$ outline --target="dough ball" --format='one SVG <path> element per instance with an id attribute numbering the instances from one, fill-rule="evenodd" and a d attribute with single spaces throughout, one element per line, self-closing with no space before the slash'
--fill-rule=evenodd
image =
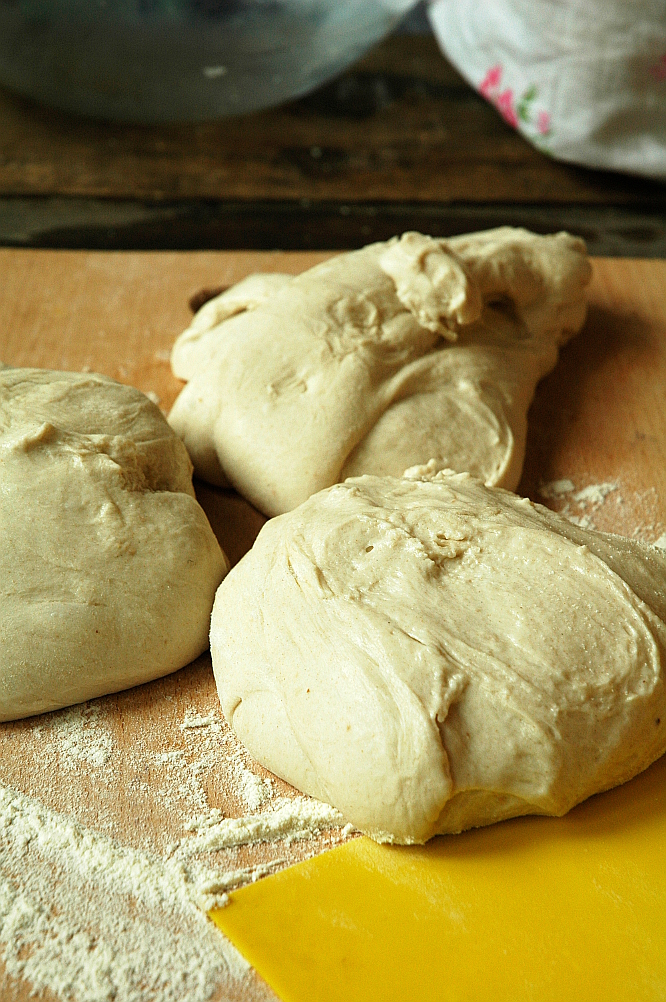
<path id="1" fill-rule="evenodd" d="M 488 483 L 514 488 L 519 481 L 524 455 L 527 411 L 537 383 L 557 362 L 558 347 L 582 326 L 586 310 L 584 293 L 591 271 L 583 242 L 564 233 L 545 237 L 509 227 L 441 241 L 414 232 L 333 258 L 298 276 L 254 275 L 207 303 L 173 346 L 173 373 L 189 382 L 176 401 L 168 420 L 186 443 L 198 475 L 221 486 L 229 483 L 269 517 L 292 509 L 319 490 L 351 476 L 367 474 L 400 476 L 407 467 L 434 459 L 440 467 L 471 472 Z"/>
<path id="2" fill-rule="evenodd" d="M 213 665 L 223 712 L 241 740 L 259 762 L 300 789 L 339 808 L 346 818 L 377 840 L 410 843 L 523 814 L 561 815 L 589 795 L 626 781 L 666 750 L 666 703 L 662 665 L 666 656 L 666 556 L 646 544 L 576 527 L 549 510 L 465 475 L 416 469 L 401 479 L 366 476 L 323 490 L 295 510 L 265 524 L 255 545 L 222 583 L 214 604 L 211 631 Z"/>
<path id="3" fill-rule="evenodd" d="M 206 649 L 210 615 L 216 589 L 229 565 L 193 493 L 190 457 L 157 408 L 140 392 L 103 376 L 2 367 L 0 376 L 0 721 L 41 713 L 145 682 L 183 667 Z"/>

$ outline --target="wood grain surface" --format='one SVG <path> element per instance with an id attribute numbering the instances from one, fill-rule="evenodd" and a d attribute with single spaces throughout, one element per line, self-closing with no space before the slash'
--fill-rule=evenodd
<path id="1" fill-rule="evenodd" d="M 666 529 L 666 262 L 596 259 L 589 297 L 589 318 L 581 334 L 563 350 L 558 368 L 540 384 L 531 410 L 525 471 L 518 491 L 600 527 L 654 542 Z M 298 272 L 327 255 L 299 253 L 113 253 L 0 250 L 0 360 L 7 364 L 102 372 L 154 395 L 167 413 L 181 385 L 171 374 L 167 356 L 175 338 L 189 321 L 188 299 L 202 287 L 231 284 L 254 270 Z M 220 716 L 209 655 L 174 675 L 127 692 L 94 701 L 99 720 L 113 737 L 113 754 L 108 771 L 58 768 L 57 741 L 48 759 L 48 740 L 59 715 L 0 725 L 0 780 L 128 846 L 159 851 L 180 837 L 188 793 L 167 769 L 154 764 L 165 751 L 182 751 L 183 762 L 195 762 L 196 749 L 180 726 L 187 711 Z M 198 484 L 198 496 L 233 563 L 249 548 L 264 519 L 236 495 Z M 242 754 L 226 730 L 201 781 L 208 804 L 232 818 L 246 812 L 235 783 L 232 757 Z M 275 843 L 230 850 L 220 864 L 234 868 L 269 863 L 279 868 L 340 841 L 326 835 L 291 845 Z M 0 982 L 1 998 L 17 1002 L 29 999 L 30 985 L 6 979 Z M 574 494 L 593 483 L 610 485 L 602 503 L 575 500 Z M 569 478 L 575 490 L 549 500 L 541 494 L 544 482 Z M 270 999 L 269 991 L 257 980 L 252 998 Z M 286 784 L 277 783 L 281 794 L 293 795 Z M 259 776 L 267 773 L 245 759 Z"/>
<path id="2" fill-rule="evenodd" d="M 556 203 L 646 205 L 665 194 L 663 186 L 623 176 L 569 166 L 541 154 L 503 121 L 499 114 L 470 87 L 443 57 L 433 37 L 396 35 L 382 43 L 338 79 L 309 96 L 274 109 L 209 123 L 151 126 L 98 122 L 59 113 L 0 90 L 0 195 L 58 195 L 148 199 L 154 201 L 181 199 L 332 199 L 347 202 L 382 200 Z"/>
<path id="3" fill-rule="evenodd" d="M 254 114 L 202 124 L 141 126 L 86 120 L 47 109 L 0 89 L 0 244 L 19 246 L 100 249 L 272 249 L 349 248 L 410 228 L 442 236 L 508 223 L 548 233 L 564 228 L 583 236 L 598 255 L 666 256 L 666 185 L 562 163 L 533 148 L 449 65 L 432 36 L 399 34 L 386 39 L 340 77 L 300 100 Z"/>

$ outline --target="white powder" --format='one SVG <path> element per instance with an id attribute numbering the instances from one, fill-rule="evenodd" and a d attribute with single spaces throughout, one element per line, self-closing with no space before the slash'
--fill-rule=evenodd
<path id="1" fill-rule="evenodd" d="M 215 723 L 215 717 L 213 714 L 209 714 L 205 717 L 191 711 L 187 711 L 184 719 L 180 726 L 180 730 L 196 729 L 210 726 Z"/>
<path id="2" fill-rule="evenodd" d="M 211 675 L 193 672 L 183 685 L 175 675 L 143 688 L 0 728 L 0 885 L 0 947 L 8 974 L 38 993 L 43 987 L 65 1002 L 219 1002 L 231 998 L 258 1002 L 274 998 L 204 914 L 209 908 L 224 905 L 231 890 L 342 841 L 352 833 L 335 810 L 303 796 L 290 798 L 289 788 L 254 764 L 220 714 Z M 147 728 L 138 700 L 150 711 L 159 695 L 159 714 Z M 186 682 L 198 704 L 183 703 L 182 688 Z M 122 745 L 113 741 L 119 724 L 123 731 Z"/>
<path id="3" fill-rule="evenodd" d="M 543 483 L 539 487 L 539 494 L 545 498 L 559 498 L 566 494 L 575 490 L 575 486 L 571 479 L 567 478 L 560 479 Z"/>
<path id="4" fill-rule="evenodd" d="M 276 799 L 272 808 L 259 814 L 236 818 L 225 819 L 212 824 L 198 824 L 195 819 L 188 824 L 188 829 L 197 831 L 197 837 L 184 839 L 175 854 L 179 859 L 224 849 L 241 844 L 249 844 L 282 840 L 288 843 L 311 836 L 319 831 L 343 825 L 345 821 L 339 811 L 329 805 L 304 797 Z"/>
<path id="5" fill-rule="evenodd" d="M 7 973 L 27 980 L 35 991 L 47 988 L 64 999 L 91 1002 L 203 1002 L 233 984 L 240 987 L 248 976 L 248 965 L 206 918 L 195 902 L 200 891 L 183 864 L 124 847 L 8 787 L 0 785 L 0 848 L 3 864 L 0 879 L 0 935 Z M 200 881 L 206 887 L 225 883 L 210 870 Z M 97 891 L 94 901 L 89 894 L 91 886 Z"/>
<path id="6" fill-rule="evenodd" d="M 168 764 L 176 762 L 179 763 L 184 762 L 185 758 L 185 753 L 181 749 L 168 752 L 156 753 L 154 757 L 155 762 L 159 764 Z"/>
<path id="7" fill-rule="evenodd" d="M 270 782 L 262 779 L 246 768 L 244 768 L 239 777 L 239 791 L 241 796 L 249 809 L 254 811 L 271 798 L 273 794 L 273 790 Z"/>
<path id="8" fill-rule="evenodd" d="M 577 491 L 574 483 L 569 477 L 540 484 L 539 493 L 544 498 L 567 502 L 558 510 L 560 514 L 574 524 L 586 529 L 597 529 L 592 514 L 597 511 L 605 501 L 608 495 L 618 490 L 618 484 L 613 482 L 605 482 L 589 485 Z M 572 512 L 572 503 L 577 506 L 579 512 Z M 621 505 L 624 501 L 618 495 L 618 501 Z"/>
<path id="9" fill-rule="evenodd" d="M 652 545 L 659 549 L 666 551 L 666 533 L 663 533 Z"/>
<path id="10" fill-rule="evenodd" d="M 205 727 L 211 730 L 204 736 L 197 734 L 196 738 L 198 750 L 199 762 L 207 764 L 216 753 L 220 742 L 224 745 L 224 762 L 232 780 L 233 788 L 250 811 L 256 811 L 275 794 L 271 781 L 262 779 L 254 773 L 245 765 L 243 748 L 230 732 L 223 734 L 220 720 L 211 713 L 206 716 L 200 716 L 187 710 L 180 726 L 182 731 Z"/>
<path id="11" fill-rule="evenodd" d="M 605 482 L 598 484 L 592 484 L 573 494 L 572 499 L 580 504 L 591 504 L 596 507 L 602 504 L 608 494 L 618 489 L 618 483 Z"/>
<path id="12" fill-rule="evenodd" d="M 32 731 L 52 744 L 61 757 L 63 765 L 69 769 L 77 769 L 77 764 L 81 762 L 98 769 L 103 768 L 112 756 L 113 742 L 110 732 L 101 722 L 101 711 L 96 703 L 75 706 L 51 715 L 47 724 L 39 725 Z"/>
<path id="13" fill-rule="evenodd" d="M 222 870 L 187 862 L 188 857 L 250 842 L 298 839 L 341 822 L 339 813 L 326 805 L 302 797 L 278 801 L 275 809 L 251 817 L 221 820 L 219 811 L 196 822 L 197 837 L 183 839 L 171 859 L 124 847 L 6 786 L 0 786 L 0 936 L 7 973 L 27 980 L 35 991 L 46 987 L 64 999 L 91 1002 L 203 1002 L 247 981 L 249 966 L 204 915 L 207 909 L 226 904 L 226 891 L 270 873 L 288 861 L 280 857 L 252 867 Z M 265 997 L 252 981 L 253 1000 Z"/>
<path id="14" fill-rule="evenodd" d="M 228 785 L 250 811 L 256 811 L 274 796 L 275 791 L 271 780 L 256 775 L 245 763 L 246 754 L 237 741 L 217 714 L 211 713 L 204 716 L 191 709 L 187 709 L 179 726 L 187 745 L 187 750 L 180 749 L 167 752 L 153 753 L 152 762 L 163 770 L 163 778 L 159 787 L 161 801 L 170 806 L 184 801 L 202 816 L 210 810 L 204 783 L 219 770 L 221 763 L 228 778 Z M 161 777 L 155 776 L 152 783 L 159 786 Z M 224 754 L 221 762 L 221 748 Z"/>
<path id="15" fill-rule="evenodd" d="M 204 787 L 201 781 L 201 770 L 197 761 L 190 762 L 182 748 L 168 752 L 158 752 L 153 755 L 153 760 L 155 764 L 162 767 L 166 773 L 166 782 L 161 785 L 160 794 L 163 801 L 172 806 L 175 801 L 185 799 L 202 811 L 208 807 L 208 801 Z"/>
<path id="16" fill-rule="evenodd" d="M 221 810 L 215 808 L 205 815 L 198 815 L 188 820 L 183 826 L 185 831 L 195 831 L 218 824 L 222 820 L 224 816 Z"/>
<path id="17" fill-rule="evenodd" d="M 273 795 L 271 783 L 257 776 L 245 765 L 238 742 L 229 734 L 219 715 L 212 712 L 203 716 L 192 708 L 187 708 L 179 727 L 187 743 L 187 751 L 181 749 L 169 752 L 158 752 L 153 755 L 153 762 L 166 769 L 166 781 L 161 788 L 160 795 L 165 802 L 172 804 L 177 800 L 184 800 L 201 812 L 210 811 L 204 781 L 220 767 L 220 748 L 224 748 L 223 764 L 232 781 L 233 790 L 251 810 L 256 810 Z"/>
<path id="18" fill-rule="evenodd" d="M 255 882 L 261 877 L 268 875 L 287 862 L 284 858 L 278 858 L 267 863 L 225 872 L 209 878 L 201 877 L 197 883 L 197 889 L 200 895 L 214 902 L 206 909 L 224 907 L 228 902 L 228 896 L 226 892 L 245 884 Z"/>

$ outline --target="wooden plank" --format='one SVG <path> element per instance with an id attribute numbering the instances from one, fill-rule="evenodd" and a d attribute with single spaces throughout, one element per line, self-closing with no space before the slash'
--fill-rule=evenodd
<path id="1" fill-rule="evenodd" d="M 169 352 L 175 337 L 187 326 L 192 315 L 187 302 L 198 289 L 232 284 L 255 270 L 297 272 L 328 256 L 323 254 L 201 252 L 197 253 L 116 253 L 32 251 L 0 249 L 0 274 L 2 278 L 3 326 L 0 360 L 14 365 L 43 366 L 79 371 L 99 371 L 158 396 L 163 411 L 168 412 L 182 384 L 171 374 Z"/>
<path id="2" fill-rule="evenodd" d="M 579 505 L 569 496 L 547 502 L 558 509 L 568 502 L 574 515 L 591 518 L 599 528 L 655 540 L 666 527 L 666 261 L 595 260 L 589 319 L 582 333 L 563 350 L 557 370 L 540 384 L 531 412 L 526 463 L 520 491 L 542 502 L 540 483 L 569 477 L 577 490 L 598 482 L 616 485 L 599 506 Z M 201 287 L 232 283 L 255 270 L 297 272 L 324 258 L 324 254 L 258 253 L 109 253 L 0 250 L 0 360 L 10 364 L 97 370 L 156 394 L 167 411 L 181 385 L 170 373 L 167 355 L 173 341 L 189 320 L 188 298 Z M 66 768 L 54 729 L 58 715 L 0 725 L 0 781 L 38 797 L 42 802 L 127 845 L 160 853 L 183 835 L 183 821 L 190 809 L 187 769 L 198 765 L 197 749 L 181 726 L 186 711 L 215 716 L 228 743 L 212 749 L 202 781 L 207 803 L 232 817 L 245 812 L 234 773 L 233 740 L 221 718 L 208 655 L 180 672 L 137 689 L 95 701 L 96 725 L 108 733 L 113 753 L 105 770 Z M 200 486 L 198 495 L 232 560 L 237 560 L 252 541 L 264 519 L 235 495 Z M 282 842 L 221 853 L 217 865 L 235 868 L 273 862 L 280 867 L 326 848 L 331 843 L 323 836 L 286 847 Z M 6 980 L 0 984 L 3 999 L 27 1002 L 30 985 Z M 161 757 L 165 751 L 183 753 L 182 787 L 169 773 Z M 266 989 L 257 981 L 249 997 L 267 999 Z M 281 794 L 292 795 L 286 784 L 277 783 Z"/>
<path id="3" fill-rule="evenodd" d="M 276 109 L 218 122 L 173 126 L 142 127 L 86 121 L 40 107 L 2 91 L 0 95 L 0 195 L 58 195 L 167 201 L 185 199 L 388 201 L 487 203 L 491 202 L 643 206 L 666 205 L 665 186 L 607 173 L 590 171 L 555 162 L 535 150 L 519 135 L 445 63 L 432 37 L 394 36 L 336 81 L 311 96 Z"/>
<path id="4" fill-rule="evenodd" d="M 608 483 L 617 485 L 596 512 L 565 497 L 559 502 L 545 502 L 560 511 L 568 502 L 573 515 L 590 517 L 597 528 L 654 542 L 666 529 L 666 261 L 651 261 L 595 259 L 589 313 L 584 329 L 562 352 L 555 371 L 540 383 L 530 412 L 525 470 L 517 491 L 543 503 L 547 500 L 539 493 L 539 483 L 568 478 L 579 491 L 591 484 Z"/>
<path id="5" fill-rule="evenodd" d="M 584 238 L 592 255 L 628 257 L 666 257 L 666 218 L 663 212 L 641 212 L 604 206 L 499 204 L 377 203 L 290 201 L 215 202 L 185 201 L 162 204 L 115 200 L 44 197 L 0 199 L 0 244 L 21 247 L 102 250 L 197 250 L 218 248 L 228 250 L 319 250 L 350 249 L 412 229 L 442 237 L 503 225 L 522 226 L 539 233 L 551 233 L 564 229 Z"/>

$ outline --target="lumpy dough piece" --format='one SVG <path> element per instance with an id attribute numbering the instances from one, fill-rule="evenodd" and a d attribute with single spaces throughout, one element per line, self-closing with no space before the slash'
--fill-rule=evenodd
<path id="1" fill-rule="evenodd" d="M 203 336 L 231 317 L 243 312 L 254 309 L 266 302 L 292 280 L 292 276 L 275 273 L 251 275 L 209 300 L 198 310 L 189 327 L 178 339 L 172 351 L 171 360 L 174 373 L 179 379 L 188 380 L 193 378 L 201 367 L 214 359 L 214 341 Z M 206 349 L 211 349 L 211 355 L 205 356 Z"/>
<path id="2" fill-rule="evenodd" d="M 216 484 L 232 484 L 265 514 L 274 515 L 292 509 L 320 489 L 353 475 L 400 475 L 408 467 L 434 459 L 439 466 L 473 473 L 488 483 L 514 488 L 519 481 L 524 455 L 527 411 L 537 382 L 556 365 L 558 347 L 581 327 L 586 312 L 584 290 L 591 273 L 583 242 L 564 233 L 544 237 L 507 227 L 441 241 L 414 232 L 333 258 L 298 276 L 254 275 L 205 305 L 172 348 L 174 374 L 189 381 L 177 399 L 168 420 L 187 445 L 198 475 Z"/>
<path id="3" fill-rule="evenodd" d="M 648 766 L 666 750 L 666 703 L 662 665 L 666 652 L 666 556 L 636 541 L 579 528 L 541 506 L 462 474 L 431 472 L 432 465 L 397 478 L 360 477 L 320 492 L 295 510 L 265 524 L 255 544 L 218 589 L 212 616 L 211 649 L 221 707 L 240 739 L 259 762 L 303 791 L 337 806 L 348 820 L 377 840 L 410 843 L 527 813 L 561 815 L 592 794 L 623 782 Z"/>
<path id="4" fill-rule="evenodd" d="M 21 718 L 127 688 L 181 668 L 205 650 L 214 593 L 229 565 L 193 493 L 190 460 L 183 445 L 158 410 L 141 392 L 102 376 L 0 366 L 0 720 Z"/>

